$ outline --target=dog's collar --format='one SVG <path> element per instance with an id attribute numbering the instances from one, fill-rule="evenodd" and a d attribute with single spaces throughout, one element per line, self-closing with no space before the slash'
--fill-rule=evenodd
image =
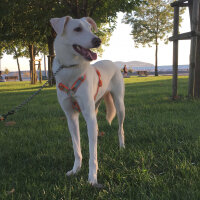
<path id="1" fill-rule="evenodd" d="M 78 64 L 75 64 L 71 65 L 65 66 L 67 65 L 61 65 L 60 68 L 70 68 L 78 66 Z"/>

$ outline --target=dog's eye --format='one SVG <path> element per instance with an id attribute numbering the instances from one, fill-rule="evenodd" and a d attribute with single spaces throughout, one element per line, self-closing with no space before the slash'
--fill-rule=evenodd
<path id="1" fill-rule="evenodd" d="M 74 29 L 74 31 L 79 32 L 83 31 L 82 30 L 82 28 L 80 27 L 78 27 Z"/>

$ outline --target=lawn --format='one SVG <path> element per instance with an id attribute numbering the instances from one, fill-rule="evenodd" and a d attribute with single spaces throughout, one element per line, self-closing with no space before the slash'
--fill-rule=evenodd
<path id="1" fill-rule="evenodd" d="M 81 140 L 83 163 L 81 171 L 75 176 L 70 178 L 65 176 L 66 172 L 72 168 L 74 159 L 71 139 L 63 113 L 57 101 L 55 88 L 46 88 L 19 112 L 12 116 L 7 120 L 17 122 L 12 126 L 5 126 L 5 122 L 0 122 L 0 200 L 31 200 L 94 199 L 106 199 L 157 200 L 182 200 L 186 199 L 193 200 L 200 200 L 200 101 L 186 99 L 188 77 L 179 77 L 179 94 L 181 98 L 175 102 L 170 99 L 171 91 L 171 77 L 165 76 L 157 77 L 136 77 L 125 79 L 126 92 L 125 97 L 126 117 L 124 125 L 126 149 L 119 150 L 117 131 L 118 127 L 116 117 L 110 127 L 105 119 L 104 105 L 101 105 L 98 116 L 99 129 L 105 131 L 105 135 L 100 137 L 98 141 L 98 159 L 99 163 L 98 182 L 104 185 L 103 189 L 92 188 L 87 182 L 88 174 L 88 142 L 86 124 L 81 115 L 80 120 Z M 27 82 L 0 83 L 0 113 L 4 113 L 20 103 L 27 97 L 38 89 L 39 85 L 32 86 Z"/>

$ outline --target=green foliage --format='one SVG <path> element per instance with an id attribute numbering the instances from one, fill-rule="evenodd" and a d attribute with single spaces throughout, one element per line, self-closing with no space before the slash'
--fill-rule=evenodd
<path id="1" fill-rule="evenodd" d="M 170 5 L 170 3 L 174 0 L 148 0 L 147 3 L 140 4 L 140 5 L 136 10 L 131 13 L 126 14 L 126 15 L 123 20 L 126 23 L 131 25 L 132 27 L 131 36 L 132 34 L 135 44 L 137 48 L 140 44 L 144 46 L 147 45 L 151 47 L 153 45 L 151 44 L 158 45 L 158 40 L 163 40 L 168 43 L 168 38 L 167 38 L 172 31 L 173 27 L 173 16 L 174 14 L 173 9 Z M 184 10 L 185 9 L 181 9 L 180 14 L 180 23 L 182 20 L 181 14 L 183 14 Z"/>
<path id="2" fill-rule="evenodd" d="M 81 115 L 80 120 L 81 143 L 83 158 L 83 164 L 79 173 L 72 177 L 68 177 L 64 174 L 73 167 L 74 157 L 70 133 L 67 128 L 67 121 L 63 118 L 64 114 L 58 103 L 55 87 L 46 88 L 19 112 L 9 117 L 8 121 L 15 121 L 16 125 L 6 127 L 4 123 L 0 121 L 0 200 L 7 200 L 65 200 L 70 199 L 77 200 L 81 199 L 90 200 L 118 200 L 173 200 L 177 199 L 186 200 L 200 200 L 200 186 L 200 131 L 200 101 L 184 98 L 174 102 L 170 100 L 171 90 L 171 77 L 167 76 L 158 77 L 136 77 L 125 79 L 125 98 L 126 114 L 124 126 L 126 148 L 119 151 L 117 116 L 110 127 L 105 119 L 105 107 L 102 103 L 99 109 L 98 118 L 99 129 L 105 131 L 105 135 L 98 138 L 98 158 L 99 164 L 98 179 L 99 183 L 103 184 L 104 188 L 99 190 L 92 187 L 87 183 L 88 175 L 88 169 L 89 149 L 86 123 Z M 6 82 L 0 84 L 0 96 L 1 100 L 0 113 L 4 113 L 20 103 L 38 89 L 39 84 L 31 85 L 27 82 Z M 187 94 L 187 78 L 182 76 L 179 80 L 179 94 L 183 97 Z"/>
<path id="3" fill-rule="evenodd" d="M 79 0 L 75 1 L 63 0 L 58 1 L 56 0 L 42 0 L 44 1 L 32 0 L 28 1 L 24 0 L 17 0 L 19 1 L 11 0 L 1 0 L 0 5 L 0 10 L 3 11 L 0 15 L 0 41 L 6 40 L 6 42 L 11 41 L 15 41 L 15 43 L 19 41 L 27 45 L 35 43 L 36 44 L 40 43 L 44 45 L 47 44 L 48 37 L 52 37 L 52 29 L 50 25 L 49 20 L 54 17 L 61 17 L 67 15 L 69 15 L 75 18 L 80 18 L 84 16 L 89 16 L 93 18 L 96 22 L 98 26 L 101 30 L 98 34 L 100 35 L 102 40 L 105 45 L 107 45 L 112 32 L 115 27 L 117 12 L 122 11 L 122 12 L 127 11 L 133 10 L 138 3 L 143 0 L 121 0 L 113 1 L 107 0 Z M 100 51 L 102 52 L 102 48 Z"/>
<path id="4" fill-rule="evenodd" d="M 98 55 L 101 56 L 102 56 L 104 49 L 105 46 L 109 46 L 109 41 L 113 31 L 114 31 L 116 24 L 117 23 L 110 23 L 109 25 L 105 23 L 106 24 L 101 23 L 98 27 L 98 32 L 94 34 L 96 34 L 99 38 L 100 36 L 103 45 L 102 45 L 97 49 L 92 49 L 96 52 L 98 52 Z"/>
<path id="5" fill-rule="evenodd" d="M 128 69 L 129 74 L 130 73 L 133 73 L 133 69 Z"/>
<path id="6" fill-rule="evenodd" d="M 131 13 L 127 13 L 124 18 L 123 21 L 124 22 L 131 25 L 132 27 L 131 36 L 132 34 L 135 46 L 135 47 L 139 47 L 139 45 L 142 45 L 143 47 L 147 45 L 150 47 L 154 44 L 156 46 L 155 51 L 155 76 L 158 76 L 158 49 L 159 41 L 164 39 L 165 43 L 167 43 L 169 34 L 172 32 L 173 28 L 173 22 L 174 10 L 170 5 L 170 3 L 174 0 L 148 0 L 148 1 L 141 4 Z M 183 14 L 184 10 L 185 9 L 181 9 L 180 12 L 180 23 L 182 20 L 181 14 Z"/>
<path id="7" fill-rule="evenodd" d="M 3 56 L 3 54 L 5 50 L 5 47 L 8 45 L 4 42 L 0 42 L 0 60 Z"/>
<path id="8" fill-rule="evenodd" d="M 8 68 L 7 68 L 3 71 L 5 72 L 3 73 L 8 75 L 10 72 Z"/>
<path id="9" fill-rule="evenodd" d="M 5 47 L 4 52 L 9 55 L 13 55 L 13 58 L 16 59 L 20 57 L 26 56 L 25 55 L 24 50 L 24 46 L 20 43 L 14 44 L 14 42 L 11 42 Z"/>
<path id="10" fill-rule="evenodd" d="M 34 43 L 33 48 L 34 46 L 33 51 L 34 56 L 40 56 L 38 55 L 43 54 L 48 55 L 48 47 L 46 43 L 38 42 L 40 43 Z M 30 57 L 29 50 L 28 46 L 24 46 L 24 48 L 23 52 L 24 56 L 28 58 Z"/>

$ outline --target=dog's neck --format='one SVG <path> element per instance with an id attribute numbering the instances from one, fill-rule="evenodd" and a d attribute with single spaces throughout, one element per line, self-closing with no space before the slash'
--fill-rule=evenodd
<path id="1" fill-rule="evenodd" d="M 54 60 L 53 69 L 54 74 L 60 66 L 64 68 L 56 75 L 56 79 L 58 82 L 62 82 L 62 83 L 67 85 L 71 85 L 81 76 L 86 73 L 87 70 L 89 65 L 88 62 L 80 64 L 70 65 L 69 64 L 65 65 L 61 64 L 57 58 L 57 55 Z"/>

